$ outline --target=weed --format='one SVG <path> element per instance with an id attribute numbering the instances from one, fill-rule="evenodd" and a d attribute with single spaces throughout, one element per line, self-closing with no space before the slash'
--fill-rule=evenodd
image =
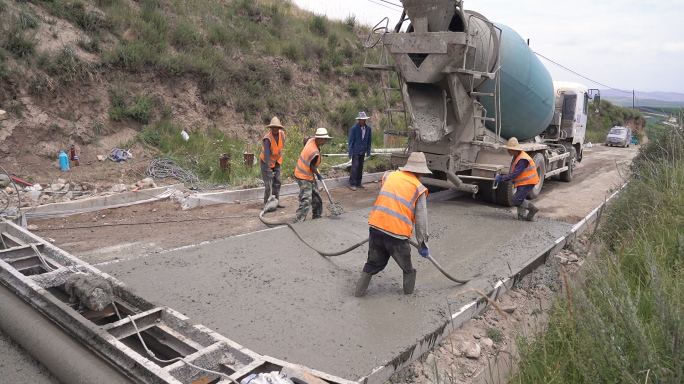
<path id="1" fill-rule="evenodd" d="M 206 99 L 207 104 L 211 104 L 222 105 L 226 103 L 227 102 L 227 98 L 224 94 L 220 93 L 213 93 L 215 94 L 210 94 Z"/>
<path id="2" fill-rule="evenodd" d="M 86 51 L 92 53 L 101 53 L 100 42 L 100 38 L 96 36 L 91 36 L 87 38 L 83 36 L 79 36 L 77 40 L 77 45 Z"/>
<path id="3" fill-rule="evenodd" d="M 7 6 L 5 2 L 3 1 L 5 0 L 0 0 L 0 14 L 1 14 L 6 10 Z"/>
<path id="4" fill-rule="evenodd" d="M 23 103 L 19 102 L 15 104 L 11 104 L 9 112 L 18 118 L 23 118 L 23 113 L 24 107 Z"/>
<path id="5" fill-rule="evenodd" d="M 487 328 L 486 331 L 486 336 L 496 343 L 501 343 L 503 340 L 503 333 L 501 330 L 494 328 Z"/>
<path id="6" fill-rule="evenodd" d="M 353 30 L 357 23 L 357 19 L 355 15 L 353 14 L 348 14 L 345 19 L 344 22 L 346 26 Z"/>
<path id="7" fill-rule="evenodd" d="M 208 28 L 208 40 L 210 44 L 219 45 L 224 46 L 222 45 L 227 45 L 230 41 L 230 36 L 228 30 L 224 27 L 218 24 L 209 24 Z"/>
<path id="8" fill-rule="evenodd" d="M 356 82 L 351 82 L 348 87 L 348 90 L 351 96 L 356 97 L 358 97 L 360 93 L 362 88 L 360 84 Z"/>
<path id="9" fill-rule="evenodd" d="M 17 57 L 25 57 L 33 54 L 37 43 L 34 36 L 27 37 L 23 35 L 23 31 L 17 26 L 10 28 L 6 33 L 2 47 Z"/>
<path id="10" fill-rule="evenodd" d="M 92 127 L 93 133 L 94 133 L 96 137 L 98 137 L 102 134 L 105 129 L 105 127 L 103 123 L 99 122 L 95 122 Z"/>
<path id="11" fill-rule="evenodd" d="M 323 36 L 327 35 L 328 31 L 328 20 L 324 15 L 320 15 L 314 14 L 310 21 L 309 26 L 312 32 L 318 35 Z"/>
<path id="12" fill-rule="evenodd" d="M 39 21 L 37 17 L 32 13 L 26 9 L 22 9 L 19 14 L 19 22 L 23 30 L 30 29 L 36 29 L 39 25 Z"/>
<path id="13" fill-rule="evenodd" d="M 344 57 L 340 52 L 336 51 L 330 54 L 330 62 L 332 66 L 332 67 L 336 68 L 341 66 L 344 62 Z"/>
<path id="14" fill-rule="evenodd" d="M 294 76 L 292 66 L 288 65 L 283 65 L 281 68 L 281 72 L 280 74 L 282 79 L 286 81 L 286 82 L 290 82 Z"/>
<path id="15" fill-rule="evenodd" d="M 126 110 L 126 115 L 130 118 L 142 124 L 147 124 L 151 117 L 154 110 L 154 100 L 151 96 L 147 95 L 138 95 L 134 97 L 134 105 Z"/>
<path id="16" fill-rule="evenodd" d="M 171 36 L 171 40 L 173 45 L 180 49 L 188 51 L 195 47 L 202 45 L 203 40 L 201 35 L 197 32 L 195 27 L 188 21 L 182 20 L 172 31 Z"/>
<path id="17" fill-rule="evenodd" d="M 336 48 L 339 42 L 339 36 L 336 34 L 332 33 L 328 35 L 328 46 L 331 50 L 332 52 Z"/>
<path id="18" fill-rule="evenodd" d="M 48 81 L 47 77 L 41 74 L 39 74 L 29 82 L 29 89 L 32 94 L 37 94 L 41 92 L 42 91 L 47 89 L 49 84 Z"/>
<path id="19" fill-rule="evenodd" d="M 282 45 L 282 55 L 286 57 L 292 61 L 296 62 L 300 60 L 302 56 L 302 53 L 299 44 L 293 42 L 289 42 Z"/>

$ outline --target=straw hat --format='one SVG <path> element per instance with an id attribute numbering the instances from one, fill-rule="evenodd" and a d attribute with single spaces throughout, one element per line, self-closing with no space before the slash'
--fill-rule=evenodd
<path id="1" fill-rule="evenodd" d="M 517 138 L 513 137 L 511 137 L 508 141 L 507 145 L 505 146 L 503 146 L 503 148 L 513 150 L 519 151 L 523 151 L 524 149 L 520 146 L 518 141 Z"/>
<path id="2" fill-rule="evenodd" d="M 405 166 L 403 167 L 399 167 L 399 171 L 403 171 L 424 174 L 431 174 L 432 172 L 428 169 L 426 160 L 425 156 L 423 152 L 412 152 L 409 157 Z"/>
<path id="3" fill-rule="evenodd" d="M 359 120 L 366 120 L 370 118 L 368 117 L 364 111 L 360 111 L 357 116 L 356 119 Z"/>
<path id="4" fill-rule="evenodd" d="M 324 138 L 328 139 L 332 138 L 332 137 L 328 135 L 328 132 L 326 128 L 325 128 L 322 127 L 317 129 L 315 134 L 315 138 Z"/>
<path id="5" fill-rule="evenodd" d="M 284 128 L 281 124 L 280 120 L 276 117 L 273 117 L 271 120 L 270 124 L 266 127 L 269 128 L 271 128 L 276 127 L 281 129 L 285 129 Z"/>

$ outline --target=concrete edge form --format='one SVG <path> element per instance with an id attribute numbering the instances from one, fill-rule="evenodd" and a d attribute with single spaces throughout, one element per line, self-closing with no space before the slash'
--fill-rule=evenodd
<path id="1" fill-rule="evenodd" d="M 263 199 L 264 189 L 263 187 L 249 189 L 204 193 L 200 193 L 188 196 L 183 205 L 183 209 L 191 209 L 210 205 L 232 203 L 236 201 L 251 201 Z M 328 189 L 333 189 L 343 187 L 347 187 L 349 182 L 349 177 L 341 177 L 339 178 L 332 178 L 324 180 Z M 285 184 L 281 186 L 280 195 L 283 196 L 297 195 L 300 189 L 296 183 L 291 184 Z M 368 173 L 362 176 L 362 183 L 368 183 L 381 180 L 382 176 L 384 172 Z"/>
<path id="2" fill-rule="evenodd" d="M 451 320 L 444 323 L 444 325 L 418 342 L 415 346 L 406 350 L 386 365 L 375 368 L 372 373 L 358 380 L 358 384 L 378 384 L 385 383 L 395 373 L 406 367 L 426 353 L 432 350 L 440 342 L 447 338 L 452 330 L 460 328 L 465 323 L 485 310 L 489 305 L 487 299 L 481 298 L 464 305 L 451 315 Z M 615 192 L 583 219 L 572 227 L 569 233 L 561 237 L 548 247 L 530 259 L 511 277 L 498 281 L 492 290 L 486 293 L 494 302 L 501 295 L 513 288 L 526 276 L 545 262 L 550 257 L 554 255 L 581 235 L 593 223 L 598 219 L 608 203 L 621 193 L 628 183 L 625 183 Z"/>
<path id="3" fill-rule="evenodd" d="M 27 219 L 41 219 L 65 216 L 110 208 L 115 208 L 129 205 L 145 203 L 162 199 L 167 198 L 175 191 L 183 187 L 183 184 L 174 184 L 166 186 L 119 193 L 105 196 L 98 196 L 84 199 L 58 203 L 42 205 L 23 211 Z"/>
<path id="4" fill-rule="evenodd" d="M 200 324 L 194 324 L 187 317 L 172 309 L 149 302 L 132 292 L 122 283 L 10 221 L 3 219 L 0 223 L 0 235 L 2 239 L 0 250 L 0 282 L 19 299 L 27 303 L 72 338 L 81 343 L 84 351 L 93 353 L 95 361 L 102 359 L 112 367 L 111 373 L 121 373 L 123 381 L 127 378 L 135 382 L 185 384 L 196 382 L 228 383 L 232 380 L 240 380 L 250 374 L 285 369 L 296 374 L 317 378 L 331 384 L 353 384 L 353 382 L 305 367 L 258 354 Z M 108 283 L 112 293 L 111 300 L 102 311 L 91 310 L 73 301 L 65 287 L 66 280 L 78 272 Z M 138 336 L 143 336 L 147 345 L 160 359 L 177 361 L 158 363 L 147 357 Z M 10 327 L 8 318 L 3 315 L 0 319 L 0 328 Z M 222 374 L 230 379 L 195 368 L 184 362 Z"/>

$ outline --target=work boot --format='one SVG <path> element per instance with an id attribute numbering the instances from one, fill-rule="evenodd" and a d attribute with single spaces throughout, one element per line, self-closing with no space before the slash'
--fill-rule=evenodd
<path id="1" fill-rule="evenodd" d="M 526 210 L 524 206 L 525 200 L 521 205 L 517 206 L 517 219 L 521 221 L 525 220 L 525 212 Z"/>
<path id="2" fill-rule="evenodd" d="M 526 200 L 525 201 L 527 204 L 528 214 L 525 219 L 527 221 L 533 221 L 534 217 L 539 210 L 539 209 L 530 202 Z"/>
<path id="3" fill-rule="evenodd" d="M 353 185 L 350 185 L 349 188 L 350 190 L 355 191 L 357 190 L 357 187 Z"/>
<path id="4" fill-rule="evenodd" d="M 358 281 L 356 286 L 355 293 L 354 292 L 355 297 L 362 297 L 365 293 L 370 282 L 372 275 L 368 273 L 364 272 L 362 272 L 361 277 Z"/>
<path id="5" fill-rule="evenodd" d="M 414 268 L 412 273 L 404 273 L 403 278 L 403 288 L 404 294 L 408 295 L 413 293 L 415 285 L 417 271 Z"/>

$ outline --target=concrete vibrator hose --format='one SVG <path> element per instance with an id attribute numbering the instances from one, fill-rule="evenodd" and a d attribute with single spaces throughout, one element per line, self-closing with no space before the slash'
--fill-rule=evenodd
<path id="1" fill-rule="evenodd" d="M 266 208 L 259 215 L 260 220 L 265 224 L 269 226 L 280 226 L 285 225 L 306 245 L 320 255 L 325 257 L 338 256 L 349 252 L 368 242 L 370 238 L 367 238 L 340 251 L 332 252 L 324 252 L 317 249 L 305 241 L 299 234 L 292 224 L 288 222 L 270 221 L 265 218 Z M 475 276 L 464 279 L 455 278 L 445 271 L 441 266 L 431 255 L 426 258 L 447 278 L 459 284 L 465 284 L 478 276 Z M 410 239 L 409 243 L 418 250 L 420 245 Z"/>

